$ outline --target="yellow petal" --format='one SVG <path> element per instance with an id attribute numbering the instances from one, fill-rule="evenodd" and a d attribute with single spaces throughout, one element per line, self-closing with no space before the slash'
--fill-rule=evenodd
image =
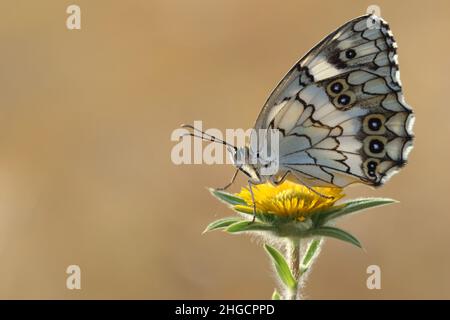
<path id="1" fill-rule="evenodd" d="M 297 219 L 303 221 L 305 217 L 313 213 L 319 209 L 323 209 L 332 206 L 337 200 L 341 199 L 344 195 L 341 188 L 325 187 L 320 187 L 314 188 L 315 192 L 304 186 L 290 181 L 285 182 L 276 186 L 270 183 L 261 184 L 252 187 L 256 206 L 258 212 L 270 213 L 281 216 L 288 216 L 297 217 Z M 235 208 L 249 213 L 253 213 L 253 203 L 251 194 L 248 188 L 242 188 L 240 192 L 236 195 L 246 201 L 248 206 L 237 205 Z"/>

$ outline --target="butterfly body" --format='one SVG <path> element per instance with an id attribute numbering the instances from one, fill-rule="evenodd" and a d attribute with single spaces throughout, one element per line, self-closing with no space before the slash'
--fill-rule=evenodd
<path id="1" fill-rule="evenodd" d="M 355 19 L 343 25 L 320 42 L 292 68 L 274 90 L 267 100 L 255 124 L 255 129 L 260 130 L 278 129 L 281 134 L 279 142 L 279 171 L 269 176 L 261 175 L 261 167 L 268 162 L 258 157 L 256 164 L 236 161 L 235 165 L 250 178 L 250 182 L 254 184 L 270 181 L 276 183 L 290 176 L 306 185 L 343 187 L 356 182 L 377 186 L 384 184 L 398 169 L 405 165 L 413 140 L 412 128 L 414 117 L 411 109 L 404 100 L 399 75 L 397 59 L 397 47 L 387 23 L 377 16 L 367 15 Z M 250 147 L 234 151 L 233 157 L 252 156 Z"/>
<path id="2" fill-rule="evenodd" d="M 412 148 L 414 115 L 412 109 L 404 100 L 397 61 L 397 47 L 387 22 L 374 15 L 366 15 L 351 20 L 327 36 L 296 63 L 270 94 L 257 119 L 254 127 L 255 131 L 268 131 L 274 129 L 280 133 L 278 143 L 277 172 L 267 173 L 267 168 L 272 166 L 274 160 L 259 153 L 259 149 L 253 149 L 252 138 L 249 145 L 239 148 L 190 126 L 184 126 L 195 131 L 189 135 L 226 145 L 237 170 L 231 182 L 226 188 L 232 184 L 239 170 L 248 176 L 249 187 L 269 181 L 277 185 L 287 178 L 298 181 L 308 187 L 320 186 L 345 187 L 354 183 L 362 183 L 373 186 L 381 186 L 406 163 L 409 153 Z"/>

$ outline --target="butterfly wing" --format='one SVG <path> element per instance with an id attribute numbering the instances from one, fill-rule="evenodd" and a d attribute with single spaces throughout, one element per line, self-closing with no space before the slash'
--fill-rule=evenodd
<path id="1" fill-rule="evenodd" d="M 379 17 L 372 15 L 366 15 L 350 21 L 326 37 L 293 67 L 278 85 L 268 99 L 256 122 L 255 129 L 278 128 L 281 133 L 279 161 L 281 172 L 289 170 L 301 180 L 308 179 L 312 185 L 332 185 L 342 187 L 355 182 L 360 182 L 377 186 L 382 184 L 405 163 L 412 144 L 413 135 L 412 128 L 414 116 L 411 109 L 404 101 L 399 75 L 396 51 L 396 44 L 388 25 Z"/>

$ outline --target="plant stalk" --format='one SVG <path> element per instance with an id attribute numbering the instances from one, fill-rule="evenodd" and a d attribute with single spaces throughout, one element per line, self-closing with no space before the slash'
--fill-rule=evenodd
<path id="1" fill-rule="evenodd" d="M 289 291 L 289 295 L 288 300 L 300 300 L 300 295 L 299 291 L 300 287 L 300 260 L 301 262 L 300 255 L 300 240 L 297 238 L 293 238 L 289 240 L 288 253 L 288 258 L 289 266 L 291 270 L 293 276 L 296 281 L 296 287 Z"/>

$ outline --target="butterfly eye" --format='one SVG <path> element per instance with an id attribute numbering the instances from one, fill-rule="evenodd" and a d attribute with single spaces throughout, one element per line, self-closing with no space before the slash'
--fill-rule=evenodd
<path id="1" fill-rule="evenodd" d="M 369 161 L 367 165 L 367 166 L 369 170 L 374 171 L 376 169 L 377 165 L 378 164 L 374 161 Z"/>
<path id="2" fill-rule="evenodd" d="M 330 89 L 332 92 L 337 94 L 341 92 L 343 88 L 343 86 L 340 82 L 336 82 L 331 85 Z"/>
<path id="3" fill-rule="evenodd" d="M 386 150 L 385 151 L 385 146 L 387 142 L 386 138 L 382 136 L 368 136 L 364 141 L 364 150 L 367 155 L 374 157 L 380 158 L 384 157 Z"/>
<path id="4" fill-rule="evenodd" d="M 385 120 L 385 119 L 384 115 L 380 114 L 370 114 L 364 118 L 363 125 L 363 129 L 365 133 L 370 134 L 384 134 L 385 130 L 384 126 Z"/>
<path id="5" fill-rule="evenodd" d="M 383 142 L 377 139 L 373 139 L 375 140 L 371 140 L 369 144 L 369 150 L 373 153 L 381 153 L 383 151 L 384 147 L 384 146 Z"/>
<path id="6" fill-rule="evenodd" d="M 343 94 L 338 97 L 338 103 L 345 106 L 349 104 L 350 102 L 350 96 L 346 94 Z"/>
<path id="7" fill-rule="evenodd" d="M 378 159 L 370 158 L 364 163 L 364 168 L 367 174 L 370 178 L 376 178 L 377 176 L 377 168 L 380 162 Z"/>
<path id="8" fill-rule="evenodd" d="M 327 91 L 330 96 L 334 97 L 336 96 L 343 91 L 348 89 L 348 86 L 346 82 L 342 79 L 337 79 L 329 84 L 327 88 Z"/>
<path id="9" fill-rule="evenodd" d="M 373 119 L 369 119 L 368 124 L 369 129 L 374 131 L 378 131 L 381 127 L 382 123 L 380 119 L 378 118 L 371 118 Z"/>
<path id="10" fill-rule="evenodd" d="M 355 101 L 356 97 L 354 93 L 352 91 L 348 90 L 344 92 L 336 97 L 335 97 L 333 101 L 335 106 L 340 109 L 349 109 L 351 106 Z"/>
<path id="11" fill-rule="evenodd" d="M 355 57 L 356 55 L 356 53 L 354 49 L 348 49 L 345 53 L 345 55 L 347 59 L 351 59 Z"/>

